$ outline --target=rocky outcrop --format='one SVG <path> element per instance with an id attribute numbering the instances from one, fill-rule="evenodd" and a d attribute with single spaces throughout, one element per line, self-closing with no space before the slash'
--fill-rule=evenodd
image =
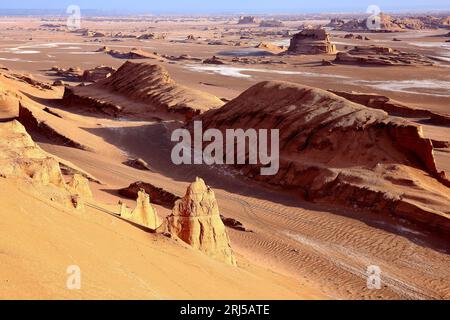
<path id="1" fill-rule="evenodd" d="M 255 46 L 255 48 L 270 51 L 268 52 L 278 53 L 285 50 L 284 47 L 275 45 L 270 43 L 260 42 L 259 44 Z"/>
<path id="2" fill-rule="evenodd" d="M 57 66 L 53 66 L 50 70 L 50 71 L 54 77 L 55 76 L 62 78 L 67 81 L 79 81 L 83 74 L 83 72 L 80 68 L 76 67 L 66 68 L 62 68 Z"/>
<path id="3" fill-rule="evenodd" d="M 172 215 L 167 218 L 168 229 L 170 233 L 176 236 L 191 246 L 216 259 L 234 266 L 236 262 L 230 243 L 228 235 L 220 216 L 218 205 L 213 191 L 208 187 L 202 179 L 198 178 L 188 188 L 186 194 L 182 199 L 177 201 L 173 209 Z"/>
<path id="4" fill-rule="evenodd" d="M 432 141 L 424 138 L 421 127 L 405 120 L 391 117 L 384 111 L 365 107 L 323 90 L 286 82 L 271 81 L 257 84 L 218 110 L 212 110 L 198 117 L 203 123 L 203 131 L 213 127 L 223 132 L 227 129 L 279 129 L 279 171 L 273 176 L 261 176 L 261 164 L 251 166 L 246 153 L 246 165 L 235 165 L 236 172 L 255 180 L 297 192 L 300 197 L 310 201 L 330 203 L 354 209 L 371 211 L 400 217 L 429 228 L 450 231 L 450 184 L 444 173 L 438 171 L 434 160 Z"/>
<path id="5" fill-rule="evenodd" d="M 216 56 L 211 57 L 213 58 L 208 58 L 202 61 L 204 62 L 201 63 L 205 64 L 208 64 L 221 65 L 225 64 L 225 62 Z"/>
<path id="6" fill-rule="evenodd" d="M 332 18 L 330 22 L 324 27 L 333 28 L 338 28 L 345 24 L 345 21 L 341 19 L 337 18 Z"/>
<path id="7" fill-rule="evenodd" d="M 61 68 L 57 66 L 53 66 L 50 70 L 53 76 L 60 77 L 67 81 L 75 81 L 94 82 L 109 77 L 112 73 L 116 71 L 116 69 L 111 67 L 104 66 L 100 66 L 90 69 L 84 71 L 79 68 Z"/>
<path id="8" fill-rule="evenodd" d="M 331 92 L 353 102 L 358 103 L 371 108 L 380 109 L 385 111 L 391 115 L 414 118 L 427 118 L 429 123 L 437 125 L 450 125 L 450 115 L 440 114 L 428 110 L 413 108 L 405 105 L 388 97 L 382 95 L 340 91 L 332 90 L 328 90 Z"/>
<path id="9" fill-rule="evenodd" d="M 140 190 L 144 190 L 148 195 L 149 193 L 151 200 L 152 198 L 152 203 L 163 206 L 170 209 L 174 207 L 176 201 L 181 198 L 163 189 L 146 182 L 138 181 L 125 188 L 119 190 L 119 194 L 125 197 L 132 199 L 136 198 Z"/>
<path id="10" fill-rule="evenodd" d="M 81 87 L 66 88 L 62 102 L 67 106 L 73 106 L 82 107 L 115 116 L 122 115 L 131 116 L 147 117 L 155 115 L 189 119 L 193 116 L 210 109 L 222 106 L 223 102 L 215 96 L 179 85 L 172 80 L 166 69 L 162 66 L 148 63 L 139 63 L 127 61 L 111 76 L 92 85 Z"/>
<path id="11" fill-rule="evenodd" d="M 135 48 L 129 51 L 122 51 L 111 49 L 105 47 L 98 50 L 96 51 L 99 52 L 103 52 L 110 55 L 111 56 L 118 59 L 125 59 L 129 60 L 138 59 L 161 59 L 161 57 L 154 53 L 146 52 L 146 51 Z"/>
<path id="12" fill-rule="evenodd" d="M 431 16 L 401 17 L 393 17 L 383 13 L 380 14 L 379 26 L 375 25 L 372 29 L 368 27 L 367 19 L 353 19 L 335 26 L 335 30 L 348 31 L 360 31 L 383 32 L 397 32 L 401 31 L 414 30 L 435 29 L 445 27 L 445 17 L 444 19 Z"/>
<path id="13" fill-rule="evenodd" d="M 139 170 L 147 171 L 151 171 L 151 169 L 147 162 L 146 163 L 143 159 L 137 158 L 138 159 L 132 158 L 131 158 L 124 162 L 125 166 L 126 165 Z"/>
<path id="14" fill-rule="evenodd" d="M 166 37 L 167 36 L 163 34 L 147 33 L 145 34 L 143 34 L 137 37 L 137 39 L 142 40 L 148 40 L 161 39 L 165 39 Z"/>
<path id="15" fill-rule="evenodd" d="M 104 33 L 100 32 L 87 30 L 83 34 L 82 32 L 82 36 L 88 37 L 91 38 L 101 38 L 107 36 Z"/>
<path id="16" fill-rule="evenodd" d="M 80 174 L 73 177 L 70 184 L 66 185 L 60 169 L 60 160 L 44 151 L 35 143 L 27 132 L 24 126 L 18 121 L 14 120 L 6 123 L 0 123 L 0 177 L 7 179 L 16 180 L 26 183 L 28 189 L 36 191 L 41 197 L 68 207 L 83 209 L 82 198 L 86 196 L 92 196 L 89 187 L 84 179 Z"/>
<path id="17" fill-rule="evenodd" d="M 31 86 L 40 90 L 53 90 L 52 86 L 44 82 L 36 80 L 32 75 L 12 74 L 5 74 L 5 77 L 11 78 L 11 79 L 25 83 L 31 85 Z"/>
<path id="18" fill-rule="evenodd" d="M 68 187 L 72 194 L 79 196 L 85 199 L 91 199 L 93 196 L 92 192 L 89 186 L 89 182 L 87 178 L 78 173 L 73 175 L 67 184 Z"/>
<path id="19" fill-rule="evenodd" d="M 291 40 L 290 45 L 288 51 L 289 54 L 335 54 L 337 51 L 335 45 L 331 43 L 329 35 L 324 29 L 306 29 L 296 34 L 295 34 Z"/>
<path id="20" fill-rule="evenodd" d="M 358 46 L 347 52 L 339 52 L 336 57 L 335 62 L 343 64 L 369 65 L 388 66 L 412 66 L 416 65 L 425 66 L 432 66 L 433 62 L 426 57 L 419 54 L 412 53 L 408 53 L 386 47 L 374 46 Z"/>
<path id="21" fill-rule="evenodd" d="M 106 66 L 97 66 L 96 68 L 90 69 L 84 71 L 80 78 L 81 81 L 86 82 L 95 82 L 110 77 L 116 70 L 115 68 Z"/>
<path id="22" fill-rule="evenodd" d="M 285 26 L 283 22 L 278 20 L 273 19 L 271 20 L 264 20 L 260 22 L 259 26 L 265 28 L 274 28 L 283 27 Z"/>
<path id="23" fill-rule="evenodd" d="M 244 232 L 252 232 L 252 231 L 246 228 L 241 222 L 237 220 L 232 218 L 228 218 L 221 215 L 221 219 L 226 227 L 239 231 Z"/>
<path id="24" fill-rule="evenodd" d="M 257 22 L 255 17 L 253 16 L 241 16 L 238 21 L 238 24 L 256 24 Z"/>
<path id="25" fill-rule="evenodd" d="M 121 216 L 126 219 L 131 221 L 137 224 L 148 228 L 152 230 L 156 230 L 162 226 L 163 222 L 159 217 L 155 208 L 151 205 L 150 200 L 150 196 L 143 190 L 139 190 L 136 202 L 136 207 L 130 212 L 129 210 L 125 210 L 121 212 Z"/>
<path id="26" fill-rule="evenodd" d="M 84 150 L 88 150 L 89 148 L 68 137 L 53 127 L 47 124 L 46 117 L 40 116 L 44 111 L 34 110 L 26 106 L 22 103 L 19 103 L 19 114 L 18 118 L 19 122 L 23 124 L 28 130 L 36 132 L 43 135 L 48 138 L 57 143 L 67 146 Z"/>

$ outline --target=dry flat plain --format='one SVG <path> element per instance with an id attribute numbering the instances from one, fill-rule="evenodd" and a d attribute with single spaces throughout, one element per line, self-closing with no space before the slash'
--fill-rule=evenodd
<path id="1" fill-rule="evenodd" d="M 237 17 L 93 17 L 82 19 L 82 30 L 68 31 L 62 17 L 2 17 L 0 23 L 0 255 L 0 298 L 39 299 L 450 299 L 450 109 L 450 30 L 444 28 L 382 32 L 343 31 L 326 28 L 335 52 L 286 53 L 293 35 L 307 29 L 329 24 L 330 19 L 316 20 L 282 19 L 283 26 L 273 27 L 239 23 Z M 190 127 L 191 119 L 199 119 L 210 128 L 280 128 L 280 174 L 266 179 L 254 175 L 255 168 L 197 165 L 175 165 L 171 160 L 171 132 L 178 127 Z M 118 191 L 139 180 L 165 190 L 150 193 L 150 204 Z M 81 289 L 67 289 L 67 266 L 81 267 Z M 354 51 L 356 62 L 340 61 L 335 57 L 358 46 L 373 48 L 366 56 Z M 381 269 L 381 288 L 374 289 L 367 285 L 369 265 Z M 375 47 L 402 53 L 393 64 L 384 65 L 392 56 L 380 54 Z M 298 46 L 323 47 L 326 39 L 299 42 Z M 163 225 L 149 228 L 148 218 L 156 215 Z M 211 189 L 204 187 L 196 178 L 201 177 Z M 174 205 L 171 197 L 184 197 Z M 130 215 L 124 207 L 137 208 Z M 146 219 L 135 218 L 140 211 Z M 363 98 L 355 92 L 372 96 Z"/>

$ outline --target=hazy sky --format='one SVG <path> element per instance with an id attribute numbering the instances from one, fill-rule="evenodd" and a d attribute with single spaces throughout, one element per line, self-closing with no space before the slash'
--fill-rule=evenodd
<path id="1" fill-rule="evenodd" d="M 384 11 L 417 10 L 450 10 L 450 0 L 374 0 L 370 1 L 360 0 L 250 0 L 195 0 L 191 1 L 177 0 L 76 0 L 69 1 L 61 0 L 26 0 L 14 1 L 0 0 L 0 9 L 63 9 L 72 4 L 78 5 L 83 9 L 93 9 L 109 11 L 121 11 L 150 13 L 173 12 L 187 12 L 191 13 L 222 12 L 236 13 L 243 12 L 291 13 L 312 12 L 364 12 L 368 6 L 373 4 L 377 5 Z"/>

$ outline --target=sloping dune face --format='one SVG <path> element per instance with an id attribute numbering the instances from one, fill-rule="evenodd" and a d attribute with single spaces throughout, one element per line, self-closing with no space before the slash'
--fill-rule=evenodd
<path id="1" fill-rule="evenodd" d="M 223 102 L 215 96 L 179 85 L 173 81 L 165 68 L 161 66 L 144 62 L 136 63 L 127 61 L 110 77 L 90 86 L 66 89 L 64 100 L 68 105 L 89 105 L 107 113 L 144 114 L 150 111 L 170 113 L 177 113 L 188 118 L 208 110 L 222 106 Z"/>
<path id="2" fill-rule="evenodd" d="M 280 169 L 275 176 L 261 176 L 259 165 L 243 165 L 239 167 L 243 174 L 254 179 L 297 191 L 306 199 L 400 216 L 416 223 L 443 230 L 450 231 L 450 196 L 449 183 L 444 174 L 437 171 L 433 156 L 431 141 L 423 138 L 421 127 L 406 121 L 390 117 L 386 112 L 369 108 L 349 101 L 323 90 L 286 82 L 278 82 L 271 81 L 257 84 L 218 110 L 213 110 L 200 116 L 204 128 L 216 128 L 222 131 L 232 128 L 279 129 L 280 141 Z"/>
<path id="3" fill-rule="evenodd" d="M 86 180 L 76 173 L 66 185 L 57 158 L 42 150 L 32 139 L 18 121 L 0 123 L 0 243 L 1 253 L 0 276 L 1 282 L 0 299 L 218 299 L 232 299 L 237 297 L 244 299 L 310 299 L 324 297 L 316 288 L 301 287 L 291 278 L 282 276 L 255 266 L 236 268 L 210 258 L 197 250 L 192 250 L 184 244 L 156 234 L 150 234 L 121 219 L 92 208 L 89 203 L 96 203 Z M 74 289 L 69 278 L 73 268 L 79 270 L 79 287 Z M 144 211 L 149 204 L 144 195 L 142 207 L 138 204 L 137 211 Z"/>

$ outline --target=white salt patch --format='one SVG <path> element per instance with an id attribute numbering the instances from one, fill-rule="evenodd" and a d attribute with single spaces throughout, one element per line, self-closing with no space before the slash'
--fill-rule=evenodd
<path id="1" fill-rule="evenodd" d="M 58 48 L 61 50 L 80 50 L 83 48 L 74 46 L 68 46 L 70 47 L 66 47 Z"/>
<path id="2" fill-rule="evenodd" d="M 40 53 L 40 51 L 32 50 L 16 50 L 12 51 L 12 53 L 17 54 L 36 54 Z"/>
<path id="3" fill-rule="evenodd" d="M 277 70 L 269 69 L 247 68 L 227 66 L 216 66 L 194 65 L 185 65 L 185 67 L 192 71 L 199 72 L 204 72 L 212 74 L 216 73 L 221 75 L 234 77 L 241 78 L 251 78 L 252 76 L 241 72 L 254 72 L 269 73 L 287 75 L 300 75 L 312 77 L 317 77 L 340 78 L 348 78 L 348 77 L 329 74 L 325 74 L 306 72 L 297 71 Z"/>
<path id="4" fill-rule="evenodd" d="M 20 62 L 24 62 L 31 63 L 35 61 L 33 61 L 20 59 L 18 58 L 4 58 L 0 57 L 0 61 L 5 61 Z"/>
<path id="5" fill-rule="evenodd" d="M 371 87 L 387 91 L 401 92 L 405 93 L 421 95 L 437 96 L 444 97 L 450 97 L 450 81 L 430 80 L 410 80 L 388 81 L 370 81 L 360 80 L 353 83 L 362 84 Z"/>

